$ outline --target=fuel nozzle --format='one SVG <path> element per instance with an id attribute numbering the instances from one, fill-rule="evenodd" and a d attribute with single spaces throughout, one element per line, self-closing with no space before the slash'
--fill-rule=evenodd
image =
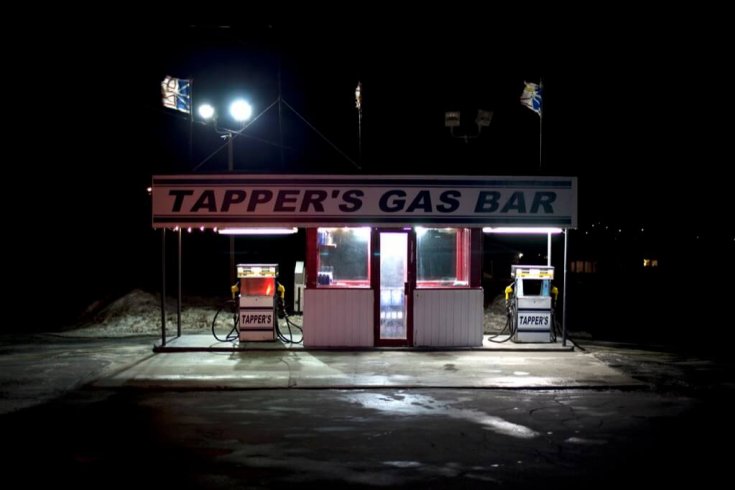
<path id="1" fill-rule="evenodd" d="M 514 286 L 510 285 L 505 288 L 505 299 L 506 303 L 508 303 L 510 296 L 513 292 L 513 287 Z"/>
<path id="2" fill-rule="evenodd" d="M 238 283 L 235 284 L 230 287 L 232 298 L 233 300 L 236 299 L 237 295 L 239 292 L 239 287 Z"/>
<path id="3" fill-rule="evenodd" d="M 551 290 L 551 294 L 553 298 L 553 302 L 555 306 L 556 304 L 559 292 L 558 288 L 556 286 L 552 286 Z"/>
<path id="4" fill-rule="evenodd" d="M 509 316 L 511 313 L 511 306 L 510 297 L 513 293 L 513 284 L 509 285 L 505 288 L 505 301 L 506 311 Z"/>

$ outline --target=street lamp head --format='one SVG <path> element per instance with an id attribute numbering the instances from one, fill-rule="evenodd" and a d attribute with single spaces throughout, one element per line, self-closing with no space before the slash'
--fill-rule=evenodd
<path id="1" fill-rule="evenodd" d="M 480 130 L 483 127 L 489 127 L 493 116 L 493 112 L 484 110 L 478 109 L 477 117 L 475 122 Z"/>
<path id="2" fill-rule="evenodd" d="M 460 126 L 460 111 L 446 111 L 445 114 L 445 127 L 453 128 Z"/>
<path id="3" fill-rule="evenodd" d="M 251 118 L 252 112 L 252 108 L 250 104 L 243 99 L 238 99 L 233 102 L 230 107 L 230 113 L 235 120 L 239 122 L 243 122 Z"/>
<path id="4" fill-rule="evenodd" d="M 206 120 L 209 120 L 213 118 L 215 114 L 215 110 L 213 106 L 210 104 L 201 104 L 198 109 L 199 116 Z"/>

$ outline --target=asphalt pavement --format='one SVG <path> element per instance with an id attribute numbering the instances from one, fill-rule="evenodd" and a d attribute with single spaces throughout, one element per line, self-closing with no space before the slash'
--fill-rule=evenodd
<path id="1" fill-rule="evenodd" d="M 0 431 L 6 451 L 2 461 L 6 480 L 32 486 L 69 484 L 78 488 L 164 485 L 179 488 L 564 488 L 617 488 L 627 485 L 679 488 L 695 486 L 715 487 L 727 481 L 729 453 L 721 450 L 735 435 L 728 404 L 734 390 L 733 364 L 728 357 L 711 358 L 678 350 L 587 341 L 573 352 L 308 352 L 152 353 L 153 337 L 118 339 L 71 339 L 50 335 L 0 337 Z"/>

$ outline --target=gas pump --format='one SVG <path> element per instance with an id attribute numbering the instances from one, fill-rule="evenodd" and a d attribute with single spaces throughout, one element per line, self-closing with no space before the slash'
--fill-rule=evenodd
<path id="1" fill-rule="evenodd" d="M 509 300 L 512 338 L 513 342 L 554 342 L 553 321 L 553 309 L 552 294 L 557 293 L 556 288 L 551 285 L 554 275 L 554 266 L 546 266 L 512 265 L 511 275 L 514 279 L 514 285 L 506 290 L 506 300 Z"/>
<path id="2" fill-rule="evenodd" d="M 240 297 L 238 303 L 239 329 L 239 341 L 274 341 L 275 337 L 277 317 L 276 312 L 276 278 L 278 274 L 278 264 L 237 264 Z"/>

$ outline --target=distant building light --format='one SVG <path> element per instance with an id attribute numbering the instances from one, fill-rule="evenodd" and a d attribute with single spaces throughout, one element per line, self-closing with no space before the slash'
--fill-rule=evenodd
<path id="1" fill-rule="evenodd" d="M 659 260 L 655 259 L 644 258 L 643 261 L 643 267 L 646 268 L 658 267 L 658 261 Z"/>
<path id="2" fill-rule="evenodd" d="M 597 273 L 597 262 L 590 260 L 574 260 L 570 262 L 570 271 L 573 273 Z"/>

